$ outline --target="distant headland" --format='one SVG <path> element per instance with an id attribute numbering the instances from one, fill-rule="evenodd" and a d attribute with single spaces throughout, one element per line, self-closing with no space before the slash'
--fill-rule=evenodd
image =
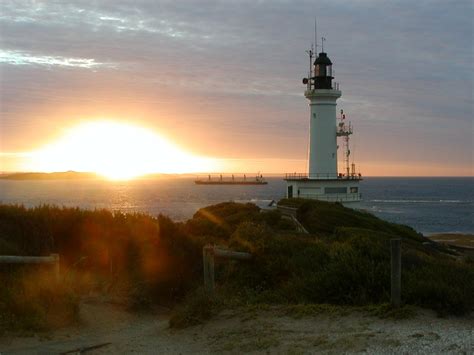
<path id="1" fill-rule="evenodd" d="M 0 174 L 0 179 L 15 180 L 55 180 L 66 179 L 70 180 L 89 179 L 96 179 L 101 177 L 95 173 L 89 172 L 85 172 L 67 171 L 65 172 L 53 172 L 49 173 L 43 172 L 26 172 L 8 173 Z"/>
<path id="2" fill-rule="evenodd" d="M 92 172 L 79 172 L 70 170 L 63 172 L 15 172 L 7 173 L 9 172 L 0 173 L 0 180 L 70 180 L 79 180 L 108 179 L 100 174 Z M 166 177 L 196 177 L 196 174 L 182 174 L 160 173 L 151 173 L 135 177 L 132 179 L 154 179 Z"/>

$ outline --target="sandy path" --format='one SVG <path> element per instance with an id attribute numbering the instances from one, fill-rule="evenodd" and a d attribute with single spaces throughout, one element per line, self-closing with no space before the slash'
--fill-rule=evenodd
<path id="1" fill-rule="evenodd" d="M 187 346 L 182 346 L 180 341 L 171 335 L 171 331 L 168 328 L 168 314 L 161 312 L 155 312 L 148 314 L 135 314 L 126 311 L 123 306 L 102 301 L 97 299 L 89 299 L 82 302 L 80 308 L 80 324 L 46 334 L 41 334 L 31 337 L 0 338 L 0 354 L 57 354 L 80 348 L 106 343 L 111 344 L 95 350 L 88 351 L 87 354 L 143 352 L 164 353 L 177 352 L 175 353 L 193 352 L 194 348 Z"/>
<path id="2" fill-rule="evenodd" d="M 225 353 L 280 353 L 289 354 L 320 353 L 333 354 L 358 352 L 375 353 L 443 354 L 447 353 L 474 354 L 474 318 L 450 319 L 438 318 L 429 312 L 422 312 L 413 319 L 403 320 L 385 320 L 357 313 L 341 316 L 322 314 L 297 319 L 270 311 L 246 312 L 239 314 L 231 311 L 223 312 L 212 320 L 203 325 L 180 330 L 172 330 L 168 328 L 168 316 L 164 313 L 137 315 L 128 313 L 118 305 L 90 300 L 81 304 L 81 325 L 60 330 L 48 335 L 25 338 L 0 338 L 0 354 L 56 354 L 87 346 L 110 342 L 107 346 L 87 352 L 91 354 L 144 353 L 148 354 Z"/>

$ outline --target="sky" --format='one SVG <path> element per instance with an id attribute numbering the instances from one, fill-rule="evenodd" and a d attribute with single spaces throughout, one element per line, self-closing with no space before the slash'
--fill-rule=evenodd
<path id="1" fill-rule="evenodd" d="M 373 0 L 275 1 L 123 1 L 2 1 L 0 5 L 0 171 L 28 170 L 25 162 L 31 153 L 63 138 L 66 132 L 83 123 L 104 120 L 136 125 L 156 133 L 184 151 L 220 162 L 216 171 L 281 173 L 288 172 L 305 172 L 308 146 L 309 109 L 301 80 L 308 72 L 308 58 L 305 52 L 314 40 L 314 18 L 318 20 L 318 35 L 326 37 L 325 50 L 331 59 L 342 94 L 337 103 L 355 127 L 351 142 L 353 159 L 362 175 L 385 176 L 474 176 L 473 107 L 473 1 L 378 1 Z"/>

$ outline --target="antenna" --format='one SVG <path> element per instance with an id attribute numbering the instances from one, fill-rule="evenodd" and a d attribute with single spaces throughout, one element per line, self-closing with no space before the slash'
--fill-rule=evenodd
<path id="1" fill-rule="evenodd" d="M 315 46 L 316 56 L 317 54 L 317 46 L 318 48 L 317 40 L 318 36 L 317 38 L 317 21 L 315 16 L 314 26 L 315 42 Z"/>
<path id="2" fill-rule="evenodd" d="M 311 49 L 306 51 L 306 52 L 309 56 L 309 67 L 308 80 L 309 86 L 311 86 L 310 81 L 311 83 L 310 79 L 312 76 L 312 60 L 314 52 L 313 49 L 313 44 L 311 44 Z"/>
<path id="3" fill-rule="evenodd" d="M 346 116 L 341 108 L 340 112 L 338 128 L 336 135 L 338 137 L 342 137 L 343 143 L 343 148 L 342 155 L 345 167 L 345 177 L 348 178 L 351 176 L 351 167 L 353 172 L 352 175 L 356 174 L 355 173 L 355 168 L 350 164 L 350 160 L 351 152 L 349 144 L 350 136 L 353 132 L 353 128 L 351 122 L 346 125 Z"/>
<path id="4" fill-rule="evenodd" d="M 324 41 L 326 41 L 325 37 L 321 37 L 321 44 L 322 52 L 324 52 Z"/>

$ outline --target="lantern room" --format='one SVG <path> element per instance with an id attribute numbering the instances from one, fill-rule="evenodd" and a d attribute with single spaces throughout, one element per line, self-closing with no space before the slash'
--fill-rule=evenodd
<path id="1" fill-rule="evenodd" d="M 332 63 L 331 61 L 325 52 L 321 52 L 314 62 L 315 84 L 315 89 L 332 89 L 332 78 L 333 80 L 332 71 Z"/>

